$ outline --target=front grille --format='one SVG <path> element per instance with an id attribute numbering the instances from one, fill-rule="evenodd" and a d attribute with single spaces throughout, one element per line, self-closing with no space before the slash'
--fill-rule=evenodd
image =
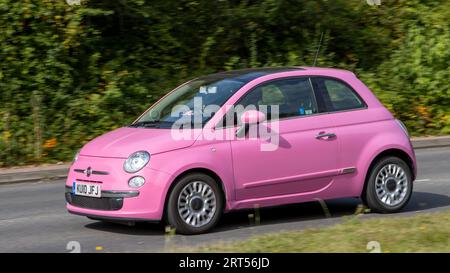
<path id="1" fill-rule="evenodd" d="M 123 197 L 104 197 L 98 198 L 90 197 L 75 195 L 69 192 L 65 193 L 66 200 L 68 203 L 74 206 L 83 208 L 99 210 L 104 210 L 108 211 L 119 210 L 123 207 Z"/>

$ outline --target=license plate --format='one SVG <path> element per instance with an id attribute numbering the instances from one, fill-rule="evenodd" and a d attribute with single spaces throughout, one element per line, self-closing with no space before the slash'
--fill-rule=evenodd
<path id="1" fill-rule="evenodd" d="M 74 182 L 73 183 L 72 193 L 76 195 L 77 195 L 100 198 L 101 196 L 101 186 L 97 184 L 90 183 L 86 183 Z"/>

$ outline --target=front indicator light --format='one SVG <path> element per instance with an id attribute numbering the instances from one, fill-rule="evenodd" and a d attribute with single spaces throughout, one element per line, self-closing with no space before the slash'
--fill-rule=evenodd
<path id="1" fill-rule="evenodd" d="M 134 176 L 136 177 L 132 177 L 128 182 L 128 185 L 133 188 L 138 188 L 144 185 L 145 183 L 145 179 L 143 177 L 139 176 Z"/>

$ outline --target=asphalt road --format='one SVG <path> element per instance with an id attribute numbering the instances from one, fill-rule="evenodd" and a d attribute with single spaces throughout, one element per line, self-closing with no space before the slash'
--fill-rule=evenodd
<path id="1" fill-rule="evenodd" d="M 255 211 L 240 211 L 226 214 L 216 228 L 211 233 L 195 236 L 165 235 L 163 225 L 153 224 L 139 224 L 133 227 L 123 225 L 93 221 L 86 218 L 72 215 L 66 212 L 64 196 L 64 181 L 59 181 L 9 185 L 0 186 L 0 252 L 70 252 L 72 241 L 79 242 L 82 252 L 155 252 L 170 251 L 178 247 L 188 248 L 200 244 L 226 240 L 239 240 L 253 235 L 284 230 L 292 230 L 329 225 L 343 221 L 345 215 L 352 215 L 360 201 L 353 199 L 341 199 L 326 202 L 329 213 L 325 213 L 320 203 L 307 203 L 258 210 L 259 224 L 254 218 Z M 361 218 L 380 217 L 400 217 L 417 213 L 450 210 L 450 148 L 417 149 L 419 172 L 412 198 L 407 207 L 400 213 L 388 215 L 366 214 Z"/>

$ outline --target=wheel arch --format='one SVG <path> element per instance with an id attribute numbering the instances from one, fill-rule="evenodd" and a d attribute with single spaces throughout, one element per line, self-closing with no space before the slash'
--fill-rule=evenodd
<path id="1" fill-rule="evenodd" d="M 370 177 L 370 173 L 373 167 L 376 163 L 379 160 L 384 157 L 390 156 L 394 156 L 399 158 L 403 160 L 406 163 L 410 170 L 412 177 L 412 181 L 414 181 L 416 177 L 415 178 L 414 162 L 413 160 L 408 153 L 401 149 L 397 148 L 390 148 L 380 152 L 375 156 L 374 157 L 368 167 L 364 178 L 364 185 L 361 194 L 362 197 L 366 191 L 369 177 Z"/>
<path id="2" fill-rule="evenodd" d="M 179 180 L 183 177 L 189 174 L 194 173 L 202 173 L 207 175 L 211 177 L 215 180 L 218 185 L 222 195 L 223 199 L 223 206 L 224 210 L 226 209 L 227 199 L 228 201 L 227 192 L 225 186 L 222 179 L 217 173 L 210 169 L 202 167 L 194 167 L 183 171 L 177 175 L 172 179 L 172 182 L 166 192 L 164 200 L 164 206 L 163 217 L 161 218 L 165 219 L 166 215 L 167 208 L 169 196 L 171 192 Z"/>

